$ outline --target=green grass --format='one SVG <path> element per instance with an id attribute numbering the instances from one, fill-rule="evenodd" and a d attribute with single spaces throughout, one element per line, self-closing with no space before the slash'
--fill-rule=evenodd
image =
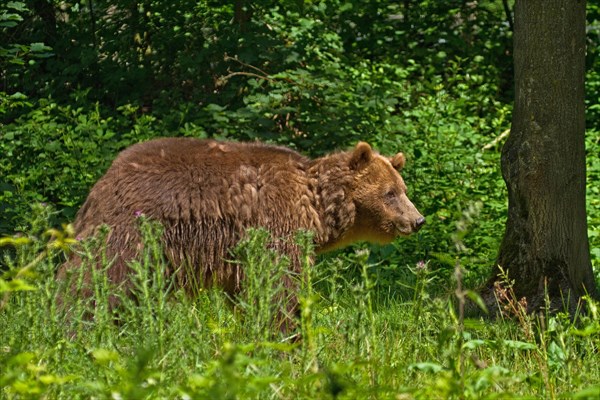
<path id="1" fill-rule="evenodd" d="M 460 289 L 460 265 L 447 286 L 456 293 L 447 298 L 431 296 L 434 274 L 425 263 L 414 266 L 397 265 L 412 275 L 411 286 L 399 294 L 381 292 L 375 282 L 377 265 L 370 264 L 368 251 L 327 260 L 305 270 L 299 295 L 303 305 L 300 341 L 291 341 L 272 326 L 277 307 L 264 299 L 277 298 L 279 289 L 269 274 L 275 269 L 284 274 L 285 261 L 264 250 L 265 233 L 255 232 L 242 247 L 249 289 L 233 308 L 226 296 L 216 290 L 203 290 L 194 300 L 172 289 L 161 273 L 163 266 L 152 235 L 147 237 L 147 252 L 137 265 L 135 301 L 126 298 L 115 316 L 108 310 L 108 294 L 113 292 L 100 272 L 95 275 L 95 308 L 75 300 L 68 318 L 56 300 L 57 293 L 64 293 L 64 286 L 54 278 L 61 249 L 70 240 L 56 231 L 44 236 L 42 222 L 33 224 L 32 235 L 2 240 L 16 250 L 4 259 L 9 268 L 0 281 L 0 398 L 195 399 L 354 399 L 361 398 L 402 399 L 564 398 L 591 399 L 600 392 L 600 317 L 597 303 L 588 303 L 591 312 L 572 321 L 565 315 L 527 316 L 510 294 L 510 285 L 505 283 L 506 297 L 501 298 L 505 315 L 495 320 L 463 318 L 460 301 L 473 293 Z M 82 318 L 85 310 L 94 312 L 94 319 Z"/>

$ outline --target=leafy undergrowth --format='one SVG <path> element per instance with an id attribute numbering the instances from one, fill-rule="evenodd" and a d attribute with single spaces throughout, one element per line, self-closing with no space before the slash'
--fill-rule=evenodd
<path id="1" fill-rule="evenodd" d="M 0 398 L 221 399 L 353 399 L 362 398 L 401 399 L 594 398 L 600 392 L 598 361 L 600 346 L 600 317 L 597 304 L 587 298 L 588 313 L 571 320 L 565 314 L 526 316 L 520 303 L 511 295 L 510 282 L 496 288 L 502 314 L 497 320 L 464 318 L 462 310 L 466 298 L 477 300 L 476 294 L 461 288 L 462 267 L 456 263 L 451 298 L 431 298 L 434 273 L 426 262 L 412 266 L 398 265 L 412 275 L 414 283 L 401 297 L 376 291 L 374 268 L 366 251 L 324 261 L 312 268 L 307 261 L 299 296 L 302 305 L 300 339 L 295 341 L 272 327 L 278 305 L 268 299 L 281 298 L 271 272 L 285 273 L 285 259 L 264 250 L 268 236 L 262 231 L 253 232 L 237 251 L 244 261 L 248 290 L 235 300 L 236 307 L 218 290 L 203 290 L 193 300 L 174 289 L 164 277 L 153 225 L 142 221 L 141 227 L 146 238 L 145 254 L 134 267 L 135 301 L 125 298 L 115 314 L 108 306 L 108 293 L 115 293 L 99 270 L 92 279 L 94 289 L 93 304 L 78 298 L 67 300 L 65 285 L 54 278 L 62 249 L 72 242 L 68 231 L 46 230 L 39 220 L 28 235 L 3 239 L 2 245 L 14 249 L 4 258 L 9 267 L 0 280 Z M 89 242 L 80 245 L 82 253 L 93 251 L 96 244 Z M 56 296 L 60 294 L 68 308 L 60 307 Z M 348 267 L 357 274 L 347 274 Z"/>

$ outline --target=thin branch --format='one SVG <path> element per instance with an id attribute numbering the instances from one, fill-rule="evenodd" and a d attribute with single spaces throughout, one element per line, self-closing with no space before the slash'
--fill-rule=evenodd
<path id="1" fill-rule="evenodd" d="M 243 62 L 236 57 L 231 57 L 226 54 L 224 58 L 225 61 L 234 61 L 247 68 L 253 69 L 253 70 L 257 71 L 264 76 L 267 77 L 269 74 L 262 70 L 257 67 L 254 66 Z"/>
<path id="2" fill-rule="evenodd" d="M 233 72 L 225 76 L 220 77 L 217 82 L 217 86 L 221 86 L 225 85 L 230 78 L 237 76 L 247 76 L 256 78 L 266 80 L 270 82 L 273 82 L 274 80 L 268 76 L 263 76 L 258 74 L 247 72 L 243 72 L 239 71 L 241 72 Z"/>
<path id="3" fill-rule="evenodd" d="M 242 62 L 238 58 L 225 55 L 224 61 L 234 61 L 246 68 L 248 68 L 258 72 L 258 73 L 240 71 L 232 72 L 225 76 L 219 78 L 216 85 L 225 85 L 229 79 L 235 76 L 245 76 L 252 77 L 268 81 L 269 82 L 281 81 L 283 80 L 298 86 L 301 86 L 300 83 L 288 77 L 279 77 L 275 78 L 271 77 L 268 73 L 255 66 Z"/>
<path id="4" fill-rule="evenodd" d="M 482 151 L 488 150 L 494 147 L 495 146 L 504 139 L 510 134 L 510 129 L 508 129 L 504 131 L 497 137 L 491 142 L 487 144 L 482 147 Z"/>

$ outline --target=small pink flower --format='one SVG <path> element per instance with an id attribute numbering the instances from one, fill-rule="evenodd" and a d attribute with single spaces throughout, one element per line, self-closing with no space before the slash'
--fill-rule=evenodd
<path id="1" fill-rule="evenodd" d="M 417 270 L 424 270 L 426 267 L 426 262 L 422 260 L 417 262 L 416 267 Z"/>
<path id="2" fill-rule="evenodd" d="M 83 240 L 83 237 L 79 235 L 75 238 L 76 241 L 80 241 Z"/>
<path id="3" fill-rule="evenodd" d="M 138 210 L 134 212 L 134 216 L 137 218 L 141 218 L 139 217 L 143 216 L 143 212 L 140 210 Z"/>

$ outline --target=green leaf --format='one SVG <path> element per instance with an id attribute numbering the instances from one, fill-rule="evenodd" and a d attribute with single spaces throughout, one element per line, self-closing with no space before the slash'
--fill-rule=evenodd
<path id="1" fill-rule="evenodd" d="M 589 387 L 581 390 L 572 394 L 571 395 L 570 399 L 581 400 L 587 400 L 598 399 L 600 396 L 600 385 L 594 385 Z"/>
<path id="2" fill-rule="evenodd" d="M 8 8 L 9 8 L 22 12 L 27 11 L 28 9 L 25 4 L 26 3 L 22 2 L 9 1 L 6 6 Z"/>
<path id="3" fill-rule="evenodd" d="M 0 27 L 5 28 L 11 28 L 16 26 L 17 24 L 16 22 L 8 21 L 4 22 L 0 22 Z"/>
<path id="4" fill-rule="evenodd" d="M 9 367 L 10 366 L 17 365 L 25 365 L 27 364 L 35 358 L 35 353 L 31 352 L 23 352 L 18 354 L 17 354 L 11 358 L 8 362 Z"/>
<path id="5" fill-rule="evenodd" d="M 438 364 L 429 362 L 421 362 L 423 363 L 418 363 L 412 364 L 409 366 L 409 370 L 417 370 L 425 372 L 433 373 L 437 373 L 443 370 L 442 366 Z"/>
<path id="6" fill-rule="evenodd" d="M 37 290 L 37 288 L 31 285 L 25 281 L 21 279 L 14 279 L 7 281 L 0 278 L 0 293 L 4 292 L 27 291 Z"/>
<path id="7" fill-rule="evenodd" d="M 30 239 L 26 237 L 2 237 L 4 238 L 0 238 L 0 247 L 10 245 L 17 247 L 31 243 L 31 239 Z"/>
<path id="8" fill-rule="evenodd" d="M 508 340 L 504 340 L 503 343 L 508 347 L 513 348 L 519 350 L 531 350 L 536 349 L 536 345 L 529 343 L 520 341 Z"/>
<path id="9" fill-rule="evenodd" d="M 100 364 L 105 365 L 111 362 L 115 362 L 119 360 L 119 355 L 116 351 L 112 351 L 105 349 L 96 349 L 92 351 L 92 355 L 96 361 Z"/>
<path id="10" fill-rule="evenodd" d="M 486 325 L 482 320 L 478 319 L 466 318 L 463 323 L 463 324 L 466 329 L 473 330 L 480 330 L 486 327 Z"/>
<path id="11" fill-rule="evenodd" d="M 488 310 L 483 300 L 479 294 L 471 290 L 467 290 L 465 293 L 468 298 L 472 301 L 482 310 L 487 314 Z"/>
<path id="12" fill-rule="evenodd" d="M 581 329 L 577 329 L 573 328 L 569 330 L 569 333 L 573 335 L 583 337 L 587 337 L 600 333 L 600 324 L 598 323 L 588 324 L 585 328 Z"/>
<path id="13" fill-rule="evenodd" d="M 33 52 L 43 52 L 51 50 L 51 48 L 43 43 L 39 42 L 35 42 L 30 44 L 30 51 Z"/>
<path id="14" fill-rule="evenodd" d="M 470 349 L 472 350 L 484 345 L 488 343 L 487 341 L 478 339 L 473 339 L 463 343 L 462 348 L 465 349 Z"/>

